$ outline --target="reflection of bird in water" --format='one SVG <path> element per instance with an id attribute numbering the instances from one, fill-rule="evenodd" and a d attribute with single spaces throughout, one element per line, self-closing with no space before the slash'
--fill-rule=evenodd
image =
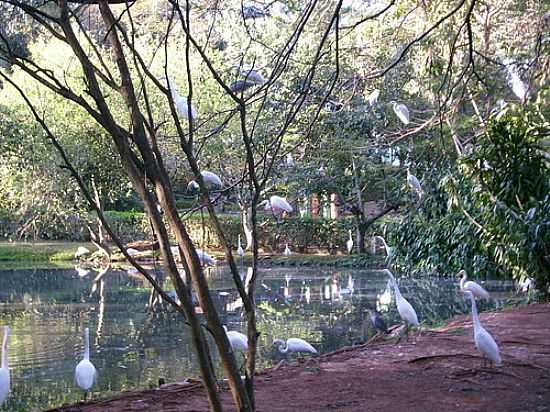
<path id="1" fill-rule="evenodd" d="M 465 270 L 461 270 L 457 275 L 457 276 L 461 277 L 460 286 L 460 290 L 463 292 L 469 291 L 473 294 L 475 298 L 481 299 L 490 300 L 490 296 L 488 292 L 481 286 L 477 283 L 473 281 L 466 281 L 467 277 L 467 274 Z"/>
<path id="2" fill-rule="evenodd" d="M 300 353 L 300 352 L 317 354 L 318 352 L 313 346 L 306 341 L 302 339 L 298 338 L 289 338 L 286 342 L 281 339 L 274 339 L 273 344 L 275 346 L 278 348 L 279 352 L 285 354 L 289 352 Z"/>
<path id="3" fill-rule="evenodd" d="M 311 293 L 310 286 L 307 286 L 305 290 L 305 299 L 307 304 L 309 304 L 311 300 Z"/>
<path id="4" fill-rule="evenodd" d="M 465 291 L 465 296 L 471 300 L 472 308 L 472 315 L 474 327 L 474 339 L 476 347 L 482 354 L 484 358 L 488 358 L 490 360 L 498 367 L 502 364 L 498 346 L 492 336 L 482 327 L 479 319 L 474 296 L 470 291 Z"/>
<path id="5" fill-rule="evenodd" d="M 10 391 L 11 383 L 10 373 L 8 363 L 8 343 L 10 332 L 9 326 L 4 326 L 4 331 L 2 347 L 2 357 L 0 371 L 0 406 L 4 403 Z"/>
<path id="6" fill-rule="evenodd" d="M 288 289 L 291 279 L 292 281 L 292 275 L 291 275 L 287 273 L 286 275 L 285 273 L 285 280 L 286 286 Z"/>
<path id="7" fill-rule="evenodd" d="M 90 360 L 89 335 L 89 329 L 85 327 L 84 334 L 84 353 L 83 358 L 78 364 L 75 369 L 75 381 L 79 387 L 85 391 L 89 391 L 96 381 L 97 373 L 96 369 Z"/>
<path id="8" fill-rule="evenodd" d="M 369 313 L 372 324 L 377 331 L 382 333 L 387 334 L 389 333 L 386 322 L 385 321 L 379 311 L 368 309 L 368 313 Z"/>
<path id="9" fill-rule="evenodd" d="M 350 295 L 354 293 L 354 280 L 352 276 L 350 274 L 348 277 L 347 286 L 346 288 L 342 288 L 340 292 L 342 294 Z"/>

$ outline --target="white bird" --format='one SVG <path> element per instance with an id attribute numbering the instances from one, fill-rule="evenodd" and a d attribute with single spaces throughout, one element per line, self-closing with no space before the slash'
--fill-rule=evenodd
<path id="1" fill-rule="evenodd" d="M 178 111 L 180 115 L 187 119 L 189 118 L 189 108 L 188 104 L 187 99 L 179 95 L 175 83 L 172 79 L 168 79 L 168 86 L 171 92 L 172 98 Z M 191 119 L 195 122 L 198 118 L 198 112 L 195 106 L 191 103 Z"/>
<path id="2" fill-rule="evenodd" d="M 207 188 L 212 189 L 220 189 L 223 187 L 223 183 L 218 175 L 210 171 L 205 170 L 201 172 L 202 178 Z M 187 189 L 189 191 L 194 191 L 200 189 L 198 184 L 194 179 L 188 184 Z"/>
<path id="3" fill-rule="evenodd" d="M 241 236 L 239 233 L 238 238 L 238 244 L 237 253 L 241 258 L 244 257 L 245 252 L 244 251 L 241 244 Z"/>
<path id="4" fill-rule="evenodd" d="M 240 74 L 247 80 L 252 82 L 258 85 L 262 85 L 267 82 L 267 81 L 263 75 L 258 71 L 252 69 L 248 70 L 244 69 L 246 70 L 241 70 Z"/>
<path id="5" fill-rule="evenodd" d="M 394 276 L 388 269 L 384 269 L 383 271 L 390 279 L 393 285 L 396 298 L 396 303 L 399 314 L 401 318 L 405 323 L 407 336 L 408 336 L 408 329 L 410 325 L 419 326 L 419 324 L 416 312 L 410 303 L 402 296 Z"/>
<path id="6" fill-rule="evenodd" d="M 367 100 L 369 104 L 371 107 L 375 105 L 377 102 L 379 97 L 380 91 L 381 90 L 376 89 L 370 93 L 367 98 Z"/>
<path id="7" fill-rule="evenodd" d="M 378 236 L 378 235 L 373 238 L 378 239 L 382 241 L 386 254 L 388 259 L 392 259 L 394 255 L 394 252 L 392 247 L 389 247 L 385 240 L 382 236 Z"/>
<path id="8" fill-rule="evenodd" d="M 302 339 L 298 338 L 289 338 L 286 342 L 281 339 L 274 339 L 273 344 L 278 348 L 279 352 L 285 354 L 288 352 L 293 352 L 297 353 L 301 352 L 317 354 L 318 352 L 313 346 L 306 341 Z"/>
<path id="9" fill-rule="evenodd" d="M 91 253 L 91 251 L 85 247 L 81 246 L 80 245 L 77 249 L 77 250 L 74 255 L 76 259 L 79 259 L 81 257 Z"/>
<path id="10" fill-rule="evenodd" d="M 89 337 L 89 329 L 85 327 L 84 334 L 84 351 L 83 358 L 77 365 L 75 369 L 75 381 L 79 387 L 85 391 L 89 391 L 96 381 L 97 373 L 96 369 L 90 360 Z"/>
<path id="11" fill-rule="evenodd" d="M 248 341 L 247 336 L 239 332 L 235 331 L 228 331 L 225 325 L 223 327 L 230 342 L 232 348 L 234 352 L 240 351 L 241 352 L 246 352 L 248 349 Z"/>
<path id="12" fill-rule="evenodd" d="M 216 260 L 213 258 L 206 252 L 200 249 L 196 249 L 197 254 L 202 265 L 205 266 L 212 266 L 216 265 Z"/>
<path id="13" fill-rule="evenodd" d="M 8 363 L 8 343 L 10 332 L 9 326 L 4 326 L 4 333 L 2 345 L 2 357 L 0 371 L 0 406 L 4 403 L 10 391 L 11 383 L 10 373 Z"/>
<path id="14" fill-rule="evenodd" d="M 523 281 L 519 282 L 518 283 L 518 292 L 520 291 L 524 293 L 526 293 L 534 289 L 535 287 L 535 281 L 534 279 L 530 277 L 526 277 Z"/>
<path id="15" fill-rule="evenodd" d="M 284 256 L 288 256 L 292 255 L 292 251 L 290 249 L 288 245 L 288 242 L 285 246 L 284 253 L 283 251 Z"/>
<path id="16" fill-rule="evenodd" d="M 410 116 L 409 111 L 406 105 L 402 104 L 399 104 L 394 101 L 391 102 L 394 112 L 397 116 L 405 125 L 409 124 L 410 120 Z"/>
<path id="17" fill-rule="evenodd" d="M 350 274 L 348 277 L 347 286 L 346 288 L 342 288 L 339 292 L 343 295 L 350 295 L 354 293 L 354 280 L 352 276 Z"/>
<path id="18" fill-rule="evenodd" d="M 258 205 L 260 206 L 264 205 L 264 210 L 272 212 L 276 217 L 280 217 L 284 212 L 291 213 L 293 212 L 293 208 L 288 201 L 284 198 L 274 195 L 269 198 L 269 200 L 265 200 Z"/>
<path id="19" fill-rule="evenodd" d="M 416 176 L 412 175 L 409 168 L 407 168 L 407 182 L 409 186 L 419 197 L 419 199 L 421 199 L 423 194 L 423 191 L 420 183 Z"/>
<path id="20" fill-rule="evenodd" d="M 292 167 L 294 166 L 294 162 L 293 157 L 291 153 L 288 153 L 286 156 L 286 166 L 288 167 Z"/>
<path id="21" fill-rule="evenodd" d="M 464 291 L 465 295 L 471 300 L 472 308 L 472 316 L 474 327 L 474 339 L 476 347 L 480 351 L 484 358 L 488 358 L 490 360 L 498 367 L 502 364 L 498 346 L 491 334 L 482 327 L 479 319 L 474 296 L 470 291 Z"/>
<path id="22" fill-rule="evenodd" d="M 504 59 L 503 63 L 505 64 L 508 74 L 508 82 L 511 87 L 514 94 L 523 102 L 527 96 L 528 92 L 528 85 L 522 81 L 518 73 L 516 68 L 515 68 L 511 59 Z"/>
<path id="23" fill-rule="evenodd" d="M 460 291 L 463 292 L 469 291 L 473 294 L 475 298 L 481 299 L 490 300 L 490 296 L 488 292 L 481 286 L 477 283 L 473 281 L 466 281 L 467 277 L 467 274 L 465 270 L 462 270 L 457 273 L 457 276 L 461 277 L 460 284 Z"/>
<path id="24" fill-rule="evenodd" d="M 354 242 L 353 241 L 351 230 L 349 230 L 349 238 L 346 243 L 348 254 L 352 254 L 351 253 L 353 249 Z"/>

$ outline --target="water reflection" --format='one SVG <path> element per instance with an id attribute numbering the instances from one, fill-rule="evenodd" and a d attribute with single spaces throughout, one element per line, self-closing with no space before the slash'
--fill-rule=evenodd
<path id="1" fill-rule="evenodd" d="M 10 358 L 13 388 L 5 410 L 37 411 L 82 399 L 82 394 L 73 384 L 74 369 L 82 352 L 82 330 L 89 326 L 91 337 L 91 358 L 99 373 L 98 383 L 94 388 L 95 395 L 154 385 L 161 376 L 167 381 L 178 381 L 197 374 L 198 369 L 187 328 L 178 315 L 168 307 L 152 312 L 146 310 L 151 291 L 137 274 L 130 271 L 112 270 L 104 274 L 92 271 L 84 277 L 76 269 L 0 270 L 0 325 L 12 325 Z M 258 312 L 258 325 L 260 332 L 259 367 L 266 367 L 282 356 L 271 346 L 274 338 L 300 337 L 311 343 L 321 352 L 331 351 L 343 346 L 367 340 L 375 332 L 370 323 L 368 309 L 378 309 L 390 325 L 399 322 L 388 280 L 378 272 L 366 271 L 276 268 L 261 269 L 257 292 Z M 467 303 L 459 293 L 456 282 L 451 279 L 422 278 L 400 280 L 399 285 L 403 294 L 415 308 L 421 322 L 435 323 L 468 310 Z M 244 331 L 243 305 L 226 268 L 218 267 L 210 271 L 210 282 L 214 299 L 222 318 L 230 330 Z M 497 306 L 512 293 L 512 282 L 490 281 L 483 284 L 497 300 L 483 304 L 484 309 Z M 243 277 L 249 278 L 252 271 L 243 269 Z"/>

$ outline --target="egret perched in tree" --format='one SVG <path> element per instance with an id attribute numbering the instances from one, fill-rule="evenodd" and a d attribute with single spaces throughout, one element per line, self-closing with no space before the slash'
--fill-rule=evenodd
<path id="1" fill-rule="evenodd" d="M 182 116 L 186 119 L 189 119 L 189 112 L 191 115 L 191 119 L 195 122 L 198 118 L 198 112 L 195 106 L 191 102 L 191 106 L 190 111 L 188 104 L 187 99 L 179 95 L 177 89 L 175 82 L 172 79 L 168 78 L 168 87 L 171 92 L 172 98 L 177 109 L 181 116 Z"/>
<path id="2" fill-rule="evenodd" d="M 78 259 L 86 255 L 91 253 L 91 251 L 85 247 L 81 246 L 80 245 L 77 249 L 77 250 L 74 255 L 76 259 Z"/>
<path id="3" fill-rule="evenodd" d="M 522 101 L 526 99 L 528 92 L 528 86 L 521 79 L 511 59 L 504 59 L 503 64 L 505 63 L 508 74 L 508 80 L 509 84 L 512 89 L 513 93 Z"/>
<path id="4" fill-rule="evenodd" d="M 374 327 L 378 332 L 383 332 L 381 333 L 387 334 L 389 333 L 386 322 L 385 321 L 379 311 L 368 309 L 368 312 L 370 316 L 371 321 Z"/>
<path id="5" fill-rule="evenodd" d="M 410 116 L 409 111 L 406 105 L 402 104 L 398 104 L 397 102 L 393 101 L 391 103 L 393 107 L 394 112 L 401 121 L 406 125 L 408 125 L 410 121 Z"/>
<path id="6" fill-rule="evenodd" d="M 245 253 L 243 248 L 241 244 L 241 236 L 242 235 L 238 234 L 238 243 L 237 254 L 242 258 L 243 258 Z"/>
<path id="7" fill-rule="evenodd" d="M 286 243 L 285 248 L 283 253 L 285 256 L 289 256 L 292 255 L 292 251 L 290 249 L 288 245 L 288 243 Z"/>
<path id="8" fill-rule="evenodd" d="M 469 291 L 473 294 L 475 298 L 481 299 L 490 300 L 490 296 L 488 292 L 481 286 L 477 283 L 473 281 L 466 281 L 467 277 L 467 274 L 465 270 L 462 270 L 457 273 L 457 276 L 461 278 L 460 283 L 460 290 L 463 292 Z"/>
<path id="9" fill-rule="evenodd" d="M 0 406 L 4 403 L 10 391 L 11 383 L 10 373 L 8 363 L 8 343 L 10 332 L 9 326 L 4 326 L 4 332 L 2 346 L 2 355 L 0 371 Z"/>
<path id="10" fill-rule="evenodd" d="M 244 91 L 256 85 L 254 82 L 245 80 L 236 80 L 229 86 L 230 90 L 236 93 Z"/>
<path id="11" fill-rule="evenodd" d="M 376 89 L 370 93 L 367 98 L 368 103 L 371 107 L 375 105 L 378 101 L 380 90 Z"/>
<path id="12" fill-rule="evenodd" d="M 285 354 L 288 352 L 293 352 L 298 353 L 300 352 L 317 354 L 318 352 L 313 346 L 306 341 L 302 339 L 298 338 L 289 338 L 286 342 L 281 339 L 274 339 L 273 345 L 276 346 L 281 353 Z"/>
<path id="13" fill-rule="evenodd" d="M 255 85 L 264 85 L 267 81 L 263 75 L 257 70 L 253 69 L 250 67 L 242 67 L 238 65 L 234 65 L 232 68 L 238 72 L 240 76 L 244 78 L 244 81 L 251 83 Z"/>
<path id="14" fill-rule="evenodd" d="M 85 327 L 84 334 L 84 351 L 83 358 L 77 365 L 75 371 L 75 381 L 79 387 L 85 391 L 89 391 L 96 381 L 97 373 L 96 369 L 90 360 L 89 335 L 89 329 Z"/>
<path id="15" fill-rule="evenodd" d="M 471 300 L 472 308 L 472 316 L 474 328 L 474 339 L 476 347 L 480 351 L 484 358 L 487 358 L 493 362 L 498 368 L 502 364 L 498 346 L 494 339 L 481 325 L 478 314 L 474 296 L 470 291 L 465 291 L 464 294 Z"/>
<path id="16" fill-rule="evenodd" d="M 401 318 L 404 322 L 406 327 L 406 335 L 408 340 L 408 330 L 410 325 L 419 326 L 417 315 L 414 309 L 410 303 L 402 296 L 394 276 L 388 269 L 384 269 L 383 271 L 390 279 L 393 285 L 395 293 L 396 298 L 396 302 L 397 308 Z"/>
<path id="17" fill-rule="evenodd" d="M 200 173 L 205 184 L 208 189 L 220 189 L 223 187 L 223 183 L 218 175 L 210 171 L 205 170 Z M 195 191 L 199 189 L 198 183 L 194 179 L 187 185 L 187 191 Z"/>
<path id="18" fill-rule="evenodd" d="M 408 167 L 407 170 L 407 182 L 410 188 L 418 195 L 420 201 L 421 197 L 422 199 L 423 191 L 419 181 L 415 176 L 410 173 L 410 169 Z"/>
<path id="19" fill-rule="evenodd" d="M 346 243 L 346 247 L 347 247 L 348 254 L 351 254 L 353 249 L 354 241 L 353 243 L 352 233 L 350 229 L 349 231 L 349 238 Z"/>
<path id="20" fill-rule="evenodd" d="M 276 218 L 280 218 L 284 212 L 289 213 L 293 213 L 293 208 L 286 199 L 275 195 L 272 195 L 269 200 L 265 200 L 258 205 L 263 206 L 265 211 L 271 211 Z"/>
<path id="21" fill-rule="evenodd" d="M 229 331 L 225 325 L 223 327 L 230 342 L 232 348 L 234 352 L 246 352 L 248 349 L 248 341 L 247 336 L 239 332 L 235 331 Z"/>

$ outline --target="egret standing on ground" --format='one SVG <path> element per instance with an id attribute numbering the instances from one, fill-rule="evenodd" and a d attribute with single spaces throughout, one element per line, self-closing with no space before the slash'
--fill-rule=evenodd
<path id="1" fill-rule="evenodd" d="M 407 182 L 409 186 L 412 190 L 414 192 L 418 195 L 419 199 L 419 201 L 422 197 L 423 191 L 420 184 L 419 180 L 415 176 L 410 173 L 410 169 L 408 167 L 407 169 Z"/>
<path id="2" fill-rule="evenodd" d="M 481 299 L 490 300 L 490 296 L 488 292 L 481 286 L 477 283 L 473 281 L 466 281 L 467 277 L 467 274 L 465 270 L 462 270 L 457 273 L 457 276 L 461 278 L 460 283 L 460 291 L 463 292 L 469 291 L 473 294 L 475 298 Z"/>
<path id="3" fill-rule="evenodd" d="M 191 119 L 195 122 L 198 118 L 198 111 L 192 103 L 189 111 L 189 108 L 187 99 L 179 95 L 174 81 L 168 77 L 168 86 L 171 92 L 172 98 L 177 109 L 180 115 L 184 117 L 185 119 L 189 119 L 189 114 L 191 115 Z"/>
<path id="4" fill-rule="evenodd" d="M 351 254 L 353 249 L 354 242 L 353 241 L 351 230 L 349 230 L 349 238 L 346 243 L 348 254 Z"/>
<path id="5" fill-rule="evenodd" d="M 397 102 L 393 101 L 391 103 L 393 107 L 394 112 L 399 119 L 406 125 L 408 125 L 410 121 L 410 116 L 409 111 L 406 105 L 402 104 L 398 104 Z"/>
<path id="6" fill-rule="evenodd" d="M 288 243 L 286 243 L 285 248 L 283 254 L 284 252 L 284 256 L 288 256 L 292 255 L 292 251 L 290 249 L 288 245 Z"/>
<path id="7" fill-rule="evenodd" d="M 84 334 L 84 353 L 83 358 L 77 365 L 75 371 L 75 381 L 79 387 L 85 391 L 89 391 L 96 381 L 97 373 L 96 369 L 90 360 L 89 335 L 89 329 L 85 327 Z"/>
<path id="8" fill-rule="evenodd" d="M 408 330 L 410 325 L 419 326 L 417 315 L 414 309 L 410 303 L 402 296 L 394 276 L 388 269 L 384 269 L 383 271 L 390 279 L 393 285 L 395 293 L 396 299 L 396 303 L 399 314 L 402 320 L 404 321 L 406 329 L 405 328 L 407 340 L 408 338 Z"/>
<path id="9" fill-rule="evenodd" d="M 2 345 L 2 355 L 0 373 L 0 406 L 4 403 L 10 391 L 11 383 L 10 373 L 8 363 L 8 343 L 10 332 L 9 326 L 4 326 L 4 333 Z"/>
<path id="10" fill-rule="evenodd" d="M 241 240 L 241 236 L 242 235 L 238 234 L 238 244 L 237 253 L 241 258 L 241 259 L 243 258 L 245 253 L 243 248 L 242 247 Z"/>
<path id="11" fill-rule="evenodd" d="M 225 331 L 232 348 L 234 352 L 241 352 L 245 353 L 248 349 L 248 341 L 247 336 L 239 332 L 235 331 L 229 331 L 225 325 L 223 327 Z"/>
<path id="12" fill-rule="evenodd" d="M 306 341 L 302 339 L 298 338 L 289 338 L 286 342 L 281 339 L 274 339 L 273 345 L 277 347 L 280 353 L 286 354 L 288 352 L 301 353 L 299 352 L 317 354 L 318 352 L 313 346 Z"/>
<path id="13" fill-rule="evenodd" d="M 487 358 L 493 362 L 498 368 L 502 364 L 498 346 L 491 334 L 482 327 L 479 319 L 474 296 L 470 291 L 465 291 L 464 294 L 471 300 L 472 308 L 472 316 L 474 328 L 474 340 L 477 348 L 483 356 L 484 360 Z"/>

